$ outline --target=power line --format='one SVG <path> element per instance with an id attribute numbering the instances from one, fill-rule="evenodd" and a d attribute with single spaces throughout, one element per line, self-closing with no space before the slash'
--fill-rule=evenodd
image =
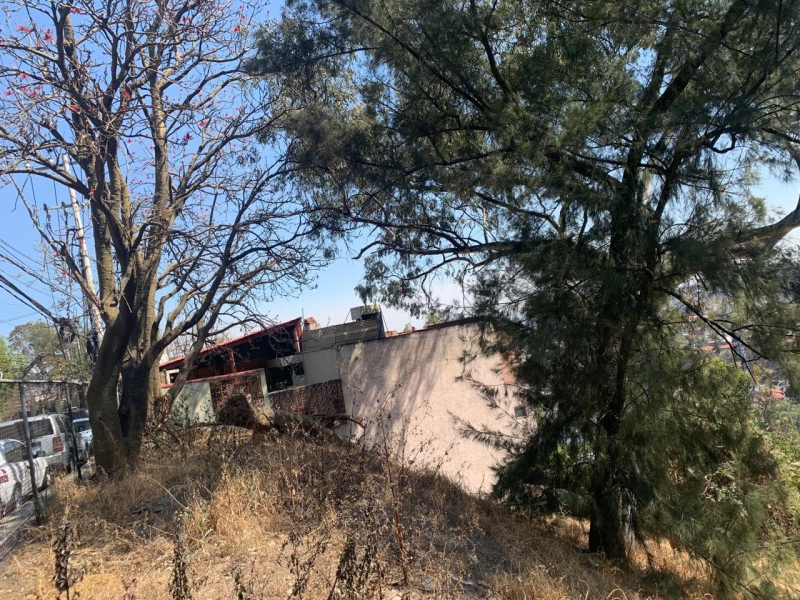
<path id="1" fill-rule="evenodd" d="M 46 317 L 53 322 L 57 322 L 58 320 L 48 309 L 27 294 L 0 273 L 0 287 L 4 288 L 15 297 L 28 306 Z"/>
<path id="2" fill-rule="evenodd" d="M 6 241 L 0 239 L 0 245 L 5 247 L 6 251 L 11 252 L 31 262 L 36 263 L 37 261 L 22 251 L 18 248 L 12 245 Z"/>
<path id="3" fill-rule="evenodd" d="M 4 260 L 19 269 L 23 272 L 45 285 L 50 285 L 43 278 L 42 276 L 28 266 L 18 260 L 13 256 L 0 249 L 0 259 Z"/>
<path id="4" fill-rule="evenodd" d="M 31 308 L 51 321 L 56 330 L 65 358 L 67 355 L 65 339 L 69 338 L 69 343 L 76 339 L 85 338 L 87 353 L 92 354 L 89 345 L 97 347 L 96 334 L 91 336 L 79 333 L 71 314 L 74 299 L 71 290 L 71 286 L 67 286 L 70 291 L 65 294 L 65 303 L 58 303 L 55 296 L 56 288 L 53 284 L 50 261 L 46 250 L 42 260 L 44 273 L 40 275 L 22 261 L 13 256 L 15 249 L 4 241 L 0 243 L 7 251 L 0 251 L 0 257 L 42 283 L 49 289 L 53 306 L 60 306 L 62 312 L 66 309 L 67 317 L 57 317 L 48 309 L 4 276 L 0 274 L 0 289 L 4 289 L 23 304 Z M 23 197 L 23 191 L 28 182 L 31 182 L 30 191 L 33 197 L 33 210 L 38 210 L 38 201 L 30 172 L 21 189 L 12 178 L 11 180 L 19 197 L 27 207 L 27 203 Z M 65 210 L 65 220 L 63 228 L 60 220 L 61 214 L 57 212 L 58 223 L 57 232 L 58 237 L 63 233 L 68 243 L 69 233 L 68 217 L 66 215 L 66 204 L 59 207 Z M 44 208 L 48 218 L 48 228 L 50 228 L 49 210 L 45 204 Z M 23 253 L 18 252 L 29 261 L 38 263 Z M 49 246 L 45 238 L 45 249 Z"/>
<path id="5" fill-rule="evenodd" d="M 0 324 L 5 324 L 10 323 L 24 319 L 26 319 L 39 314 L 38 312 L 32 312 L 21 315 L 0 320 Z"/>

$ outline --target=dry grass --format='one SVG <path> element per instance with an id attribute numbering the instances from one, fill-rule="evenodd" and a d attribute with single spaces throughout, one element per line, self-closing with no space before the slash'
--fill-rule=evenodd
<path id="1" fill-rule="evenodd" d="M 343 446 L 324 444 L 298 436 L 254 439 L 249 432 L 220 428 L 212 432 L 187 432 L 181 444 L 149 449 L 139 471 L 125 479 L 80 485 L 64 482 L 58 485 L 58 502 L 52 528 L 69 518 L 77 525 L 80 544 L 69 562 L 82 577 L 74 586 L 82 599 L 169 599 L 178 527 L 189 559 L 189 577 L 195 599 L 350 598 L 393 598 L 614 599 L 628 600 L 671 597 L 705 597 L 706 574 L 696 564 L 662 546 L 650 548 L 651 560 L 626 571 L 580 551 L 585 542 L 585 524 L 569 519 L 533 520 L 513 513 L 490 502 L 473 498 L 438 475 L 413 473 L 378 456 Z M 54 598 L 51 531 L 39 530 L 32 542 L 2 564 L 1 598 Z"/>

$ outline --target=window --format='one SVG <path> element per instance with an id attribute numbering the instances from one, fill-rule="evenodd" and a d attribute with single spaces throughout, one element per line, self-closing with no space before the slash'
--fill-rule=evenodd
<path id="1" fill-rule="evenodd" d="M 8 440 L 8 449 L 4 452 L 7 462 L 11 463 L 24 461 L 26 458 L 25 446 L 20 442 L 12 440 Z"/>
<path id="2" fill-rule="evenodd" d="M 292 371 L 292 367 L 284 367 L 280 368 L 273 368 L 269 369 L 269 380 L 271 380 L 270 391 L 278 391 L 293 387 Z"/>
<path id="3" fill-rule="evenodd" d="M 22 422 L 20 421 L 13 423 L 7 424 L 0 427 L 0 438 L 8 439 L 12 439 L 17 438 L 23 433 L 21 428 Z"/>
<path id="4" fill-rule="evenodd" d="M 53 428 L 50 418 L 35 418 L 29 420 L 29 429 L 32 439 L 53 435 Z M 0 438 L 21 440 L 25 439 L 25 437 L 22 420 L 18 420 L 13 422 L 0 426 Z"/>
<path id="5" fill-rule="evenodd" d="M 519 419 L 527 417 L 527 409 L 524 405 L 519 405 L 514 408 L 514 418 Z"/>
<path id="6" fill-rule="evenodd" d="M 47 436 L 53 435 L 53 427 L 50 418 L 44 418 L 29 421 L 30 434 L 32 439 Z M 24 439 L 24 432 L 21 431 L 22 424 L 20 421 L 20 435 L 16 439 Z"/>

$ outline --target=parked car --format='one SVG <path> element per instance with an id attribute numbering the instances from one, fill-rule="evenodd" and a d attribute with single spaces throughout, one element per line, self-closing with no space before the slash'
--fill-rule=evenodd
<path id="1" fill-rule="evenodd" d="M 2 515 L 8 514 L 21 504 L 23 498 L 32 493 L 30 472 L 25 444 L 15 439 L 1 439 L 0 444 L 0 506 L 2 510 Z M 38 490 L 44 490 L 49 484 L 49 477 L 48 464 L 45 458 L 38 457 L 33 459 L 35 478 L 35 484 Z"/>
<path id="2" fill-rule="evenodd" d="M 86 445 L 87 452 L 90 456 L 93 452 L 93 436 L 88 417 L 86 418 L 73 418 L 73 424 L 76 431 L 83 440 Z"/>
<path id="3" fill-rule="evenodd" d="M 36 457 L 44 457 L 51 468 L 63 468 L 69 473 L 76 463 L 76 459 L 72 441 L 74 436 L 77 447 L 77 461 L 84 464 L 88 459 L 88 453 L 84 439 L 75 433 L 68 420 L 63 414 L 55 414 L 41 415 L 29 418 L 31 445 Z M 25 439 L 22 420 L 16 420 L 0 424 L 0 439 Z"/>
<path id="4" fill-rule="evenodd" d="M 73 420 L 84 419 L 89 419 L 88 409 L 82 408 L 73 407 L 71 410 L 71 415 Z M 69 411 L 65 411 L 65 415 L 69 420 L 70 416 Z"/>
<path id="5" fill-rule="evenodd" d="M 33 428 L 33 423 L 39 420 L 49 420 L 56 435 L 37 438 L 32 431 L 32 445 L 35 455 L 44 455 L 49 464 L 65 468 L 69 473 L 77 463 L 84 464 L 88 461 L 89 455 L 87 446 L 83 438 L 75 430 L 70 422 L 69 418 L 62 414 L 53 413 L 46 415 L 39 416 L 29 419 L 29 423 Z M 48 446 L 48 442 L 54 445 L 52 451 Z M 57 442 L 58 438 L 62 438 L 62 445 Z M 74 453 L 77 448 L 77 461 Z M 58 447 L 62 448 L 59 455 Z"/>

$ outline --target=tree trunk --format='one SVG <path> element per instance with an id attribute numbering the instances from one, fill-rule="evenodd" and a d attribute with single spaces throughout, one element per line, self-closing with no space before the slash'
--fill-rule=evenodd
<path id="1" fill-rule="evenodd" d="M 593 498 L 593 504 L 590 521 L 589 552 L 604 552 L 609 559 L 618 560 L 624 560 L 627 556 L 627 529 L 623 511 L 623 504 L 618 490 L 614 489 L 613 478 L 611 471 L 606 471 L 599 479 L 594 489 Z"/>
<path id="2" fill-rule="evenodd" d="M 119 373 L 119 369 L 112 369 L 102 370 L 96 367 L 89 386 L 88 399 L 90 421 L 93 433 L 93 443 L 97 468 L 108 474 L 112 474 L 124 469 L 124 454 L 121 450 L 120 444 L 122 438 L 117 411 L 117 385 Z"/>
<path id="3" fill-rule="evenodd" d="M 107 474 L 114 474 L 124 467 L 124 454 L 121 450 L 120 443 L 123 439 L 118 412 L 117 395 L 117 387 L 129 332 L 130 313 L 122 308 L 107 329 L 100 346 L 92 376 L 87 393 L 87 402 L 94 441 L 95 456 L 97 467 Z"/>
<path id="4" fill-rule="evenodd" d="M 158 364 L 160 361 L 160 356 L 158 361 L 154 364 L 150 371 L 149 384 L 150 390 L 148 410 L 148 415 L 152 418 L 159 419 L 165 417 L 162 398 L 161 378 Z"/>
<path id="5" fill-rule="evenodd" d="M 95 454 L 97 467 L 107 475 L 116 476 L 122 475 L 137 463 L 143 435 L 154 388 L 154 372 L 157 368 L 157 357 L 153 358 L 145 351 L 150 345 L 151 325 L 153 321 L 153 290 L 155 286 L 152 274 L 145 274 L 150 276 L 138 284 L 134 276 L 129 280 L 119 311 L 103 337 L 88 393 L 90 419 L 95 442 Z M 121 379 L 121 389 L 118 397 L 116 389 Z"/>
<path id="6" fill-rule="evenodd" d="M 124 449 L 127 468 L 135 467 L 138 461 L 145 426 L 151 402 L 151 392 L 150 377 L 151 369 L 147 366 L 140 366 L 131 370 L 123 379 L 123 392 L 120 399 L 120 420 L 124 441 Z"/>
<path id="7" fill-rule="evenodd" d="M 617 324 L 617 333 L 610 327 L 596 355 L 598 372 L 604 373 L 606 383 L 600 391 L 598 430 L 598 439 L 594 448 L 596 468 L 592 489 L 592 506 L 590 518 L 589 552 L 604 552 L 611 560 L 626 560 L 631 519 L 627 490 L 624 484 L 622 453 L 626 451 L 620 444 L 620 433 L 625 405 L 628 368 L 635 336 L 639 323 L 638 310 L 634 311 L 633 316 L 626 319 L 624 313 L 616 312 L 622 305 L 608 306 L 608 313 L 613 317 L 608 322 Z M 637 310 L 640 305 L 641 295 L 637 299 Z"/>
<path id="8" fill-rule="evenodd" d="M 114 476 L 121 475 L 137 464 L 144 430 L 152 400 L 151 368 L 129 368 L 122 378 L 121 392 L 119 396 L 119 408 L 117 404 L 117 383 L 119 379 L 119 369 L 100 371 L 96 369 L 89 388 L 90 407 L 89 412 L 94 434 L 95 457 L 97 465 L 105 474 Z"/>

